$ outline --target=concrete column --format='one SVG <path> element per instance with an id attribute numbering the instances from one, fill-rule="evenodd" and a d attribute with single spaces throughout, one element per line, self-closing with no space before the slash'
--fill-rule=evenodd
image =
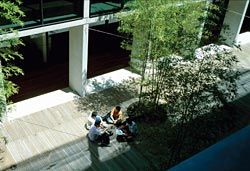
<path id="1" fill-rule="evenodd" d="M 235 43 L 237 43 L 237 38 L 240 32 L 244 19 L 249 2 L 249 0 L 230 0 L 228 6 L 223 25 L 229 26 L 229 29 L 226 33 L 225 30 L 222 30 L 221 35 L 226 39 L 225 43 L 229 44 L 227 45 L 232 45 Z"/>
<path id="2" fill-rule="evenodd" d="M 90 0 L 84 0 L 84 5 L 83 3 L 84 7 L 84 18 L 89 18 L 90 8 Z"/>
<path id="3" fill-rule="evenodd" d="M 86 25 L 78 26 L 70 28 L 69 33 L 69 86 L 81 96 L 84 96 L 86 92 L 85 91 L 85 86 L 87 82 L 87 73 L 88 53 L 88 36 L 89 32 L 88 31 L 89 26 L 87 23 Z"/>

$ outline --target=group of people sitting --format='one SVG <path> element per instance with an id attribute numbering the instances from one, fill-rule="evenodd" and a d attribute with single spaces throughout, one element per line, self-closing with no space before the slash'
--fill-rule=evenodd
<path id="1" fill-rule="evenodd" d="M 117 136 L 116 139 L 121 142 L 122 141 L 133 141 L 133 140 L 138 133 L 138 131 L 136 123 L 130 118 L 128 118 L 124 121 L 121 117 L 122 113 L 121 108 L 120 106 L 115 106 L 109 113 L 102 117 L 95 112 L 94 112 L 89 116 L 87 126 L 86 128 L 89 129 L 88 137 L 91 141 L 99 143 L 101 143 L 101 145 L 108 145 L 109 143 L 109 137 L 113 135 L 113 131 L 110 131 L 111 128 L 115 128 L 115 132 Z"/>

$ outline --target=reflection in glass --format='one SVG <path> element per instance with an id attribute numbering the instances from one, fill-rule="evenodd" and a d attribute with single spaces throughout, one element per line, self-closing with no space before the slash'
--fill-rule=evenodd
<path id="1" fill-rule="evenodd" d="M 29 27 L 40 26 L 44 24 L 53 23 L 62 21 L 66 21 L 74 19 L 82 18 L 83 16 L 83 0 L 22 0 L 22 3 L 20 7 L 23 12 L 25 13 L 25 17 L 21 19 L 24 23 L 24 27 L 27 28 Z M 19 27 L 6 22 L 1 20 L 0 23 L 0 28 L 20 28 L 20 25 Z"/>
<path id="2" fill-rule="evenodd" d="M 24 12 L 25 16 L 26 17 L 21 18 L 25 25 L 30 26 L 41 24 L 41 15 L 40 4 L 40 0 L 26 0 L 21 1 L 24 2 L 20 5 L 20 9 Z M 13 24 L 9 21 L 3 20 L 1 17 L 0 19 L 0 28 L 13 28 L 17 29 L 21 27 L 19 25 Z"/>
<path id="3" fill-rule="evenodd" d="M 25 27 L 35 26 L 36 25 L 40 25 L 42 22 L 41 4 L 40 0 L 23 0 L 23 2 L 21 6 L 21 10 L 25 13 L 25 17 L 22 19 L 24 22 Z"/>
<path id="4" fill-rule="evenodd" d="M 95 16 L 105 14 L 111 13 L 121 10 L 124 4 L 124 0 L 90 0 L 90 16 Z"/>
<path id="5" fill-rule="evenodd" d="M 49 23 L 54 22 L 67 20 L 75 18 L 82 17 L 83 15 L 83 0 L 43 0 L 43 10 L 44 18 L 43 22 L 45 23 Z"/>

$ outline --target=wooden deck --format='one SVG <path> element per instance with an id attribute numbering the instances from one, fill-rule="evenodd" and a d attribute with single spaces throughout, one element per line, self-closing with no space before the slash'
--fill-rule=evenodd
<path id="1" fill-rule="evenodd" d="M 4 154 L 4 159 L 0 166 L 0 170 L 11 168 L 18 170 L 96 170 L 142 170 L 150 168 L 149 162 L 131 146 L 127 143 L 120 143 L 113 139 L 109 147 L 100 147 L 94 144 L 90 143 L 86 137 L 88 131 L 84 128 L 84 123 L 86 123 L 88 114 L 93 110 L 97 100 L 102 100 L 101 104 L 103 107 L 99 111 L 109 111 L 113 105 L 120 103 L 124 110 L 130 103 L 135 101 L 132 93 L 121 89 L 111 88 L 100 93 L 80 99 L 79 99 L 38 112 L 32 114 L 9 122 L 5 122 L 2 127 L 2 133 L 7 137 L 6 151 Z M 103 101 L 103 98 L 110 99 L 114 100 Z"/>

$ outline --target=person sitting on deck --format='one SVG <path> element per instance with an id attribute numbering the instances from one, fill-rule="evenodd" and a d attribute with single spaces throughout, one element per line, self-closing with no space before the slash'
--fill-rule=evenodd
<path id="1" fill-rule="evenodd" d="M 126 125 L 128 128 L 129 133 L 134 137 L 137 135 L 138 135 L 138 129 L 136 123 L 134 121 L 133 122 L 131 118 L 128 118 L 126 121 Z"/>
<path id="2" fill-rule="evenodd" d="M 108 114 L 103 117 L 103 120 L 110 124 L 120 124 L 122 120 L 121 121 L 121 117 L 122 113 L 121 108 L 120 106 L 117 106 L 113 108 Z"/>
<path id="3" fill-rule="evenodd" d="M 130 118 L 128 118 L 127 120 L 126 118 L 126 123 L 121 125 L 121 126 L 116 129 L 117 141 L 122 142 L 126 141 L 130 142 L 134 140 L 133 139 L 137 134 L 138 136 L 138 131 L 136 123 Z"/>
<path id="4" fill-rule="evenodd" d="M 106 132 L 106 129 L 101 129 L 101 121 L 100 119 L 96 119 L 95 123 L 91 127 L 89 131 L 88 136 L 89 140 L 96 143 L 101 143 L 101 145 L 108 145 L 110 140 L 109 139 L 109 135 L 110 137 L 109 133 Z"/>
<path id="5" fill-rule="evenodd" d="M 88 131 L 93 124 L 94 124 L 97 119 L 101 120 L 101 127 L 107 127 L 107 126 L 103 121 L 101 117 L 101 116 L 98 115 L 96 111 L 92 112 L 88 117 L 88 121 L 85 126 L 86 126 L 86 128 Z"/>

